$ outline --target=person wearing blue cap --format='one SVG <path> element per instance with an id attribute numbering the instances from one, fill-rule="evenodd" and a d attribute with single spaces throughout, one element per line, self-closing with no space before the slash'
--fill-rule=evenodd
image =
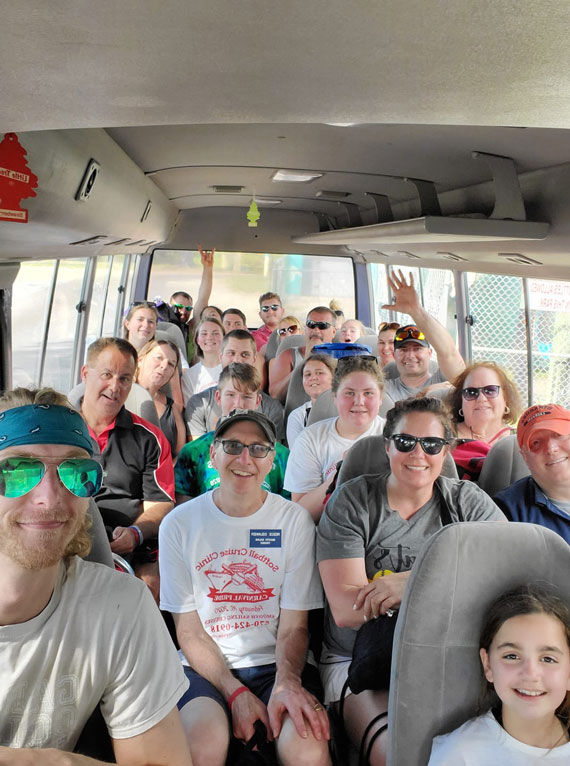
<path id="1" fill-rule="evenodd" d="M 85 422 L 62 395 L 50 389 L 38 390 L 18 389 L 0 396 L 0 764 L 68 764 L 74 766 L 104 763 L 73 752 L 88 720 L 99 706 L 112 741 L 116 763 L 142 766 L 150 762 L 167 766 L 192 764 L 175 704 L 187 686 L 165 625 L 146 586 L 136 579 L 79 558 L 87 554 L 90 547 L 88 501 L 100 490 L 103 472 L 100 463 L 93 459 L 93 444 Z"/>

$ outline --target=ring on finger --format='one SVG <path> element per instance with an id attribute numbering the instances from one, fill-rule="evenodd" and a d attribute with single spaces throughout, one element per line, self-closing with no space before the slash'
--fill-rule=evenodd
<path id="1" fill-rule="evenodd" d="M 313 704 L 313 710 L 317 711 L 315 712 L 319 712 L 323 709 L 321 705 L 317 702 L 314 706 Z"/>

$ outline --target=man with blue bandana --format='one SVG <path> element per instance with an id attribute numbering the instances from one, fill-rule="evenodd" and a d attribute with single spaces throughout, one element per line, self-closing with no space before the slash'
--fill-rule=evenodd
<path id="1" fill-rule="evenodd" d="M 18 389 L 0 396 L 0 764 L 19 766 L 68 764 L 74 766 L 104 763 L 73 751 L 87 722 L 99 705 L 110 736 L 117 764 L 141 765 L 151 763 L 166 766 L 186 766 L 191 760 L 175 703 L 188 686 L 167 631 L 147 587 L 136 578 L 114 572 L 108 567 L 81 560 L 89 549 L 87 502 L 101 487 L 102 468 L 93 458 L 93 447 L 86 425 L 63 396 L 48 388 L 37 391 Z"/>

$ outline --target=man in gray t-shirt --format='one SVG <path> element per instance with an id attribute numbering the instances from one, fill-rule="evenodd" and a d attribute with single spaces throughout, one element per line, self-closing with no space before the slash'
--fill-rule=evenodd
<path id="1" fill-rule="evenodd" d="M 389 474 L 361 476 L 346 482 L 335 491 L 328 503 L 317 528 L 317 562 L 334 559 L 364 559 L 367 577 L 371 581 L 378 572 L 389 573 L 410 571 L 422 547 L 432 534 L 443 527 L 442 510 L 448 508 L 451 521 L 506 521 L 505 517 L 488 495 L 473 483 L 439 477 L 436 481 L 431 499 L 407 520 L 389 507 L 386 491 L 386 482 Z M 324 644 L 329 653 L 347 657 L 351 656 L 356 630 L 337 627 L 327 603 L 325 613 Z"/>
<path id="2" fill-rule="evenodd" d="M 415 323 L 401 327 L 396 334 L 394 345 L 394 358 L 399 375 L 395 378 L 386 381 L 385 391 L 395 402 L 415 395 L 428 386 L 454 379 L 465 368 L 465 364 L 448 331 L 423 308 L 414 287 L 414 280 L 411 273 L 408 283 L 400 269 L 398 277 L 393 271 L 388 280 L 394 295 L 394 303 L 381 307 L 410 315 Z M 432 374 L 430 372 L 429 363 L 433 352 L 432 348 L 436 351 L 439 368 Z"/>

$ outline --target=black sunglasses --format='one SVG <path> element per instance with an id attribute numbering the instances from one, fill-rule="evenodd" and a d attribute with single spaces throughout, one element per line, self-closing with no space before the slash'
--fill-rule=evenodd
<path id="1" fill-rule="evenodd" d="M 287 334 L 292 334 L 298 329 L 297 325 L 291 325 L 285 328 L 281 328 L 277 330 L 277 334 L 280 336 L 284 336 Z"/>
<path id="2" fill-rule="evenodd" d="M 347 356 L 341 357 L 337 360 L 337 367 L 345 365 L 353 364 L 353 359 L 360 359 L 370 361 L 378 364 L 378 360 L 375 355 L 367 354 L 352 354 Z"/>
<path id="3" fill-rule="evenodd" d="M 270 309 L 274 311 L 277 311 L 281 306 L 277 304 L 273 304 L 269 305 L 261 306 L 260 309 L 262 312 L 267 313 Z"/>
<path id="4" fill-rule="evenodd" d="M 499 394 L 501 387 L 500 385 L 486 385 L 488 386 L 476 387 L 465 387 L 461 392 L 463 398 L 468 401 L 477 400 L 481 391 L 485 397 L 489 399 L 497 398 Z"/>
<path id="5" fill-rule="evenodd" d="M 147 308 L 156 308 L 156 303 L 152 301 L 141 300 L 139 301 L 135 301 L 130 304 L 130 308 L 140 307 Z"/>
<path id="6" fill-rule="evenodd" d="M 306 319 L 306 326 L 310 329 L 319 328 L 317 329 L 324 330 L 332 326 L 332 323 L 324 321 L 315 321 L 311 319 Z"/>
<path id="7" fill-rule="evenodd" d="M 396 448 L 399 452 L 406 453 L 411 452 L 419 442 L 422 449 L 427 455 L 436 455 L 440 453 L 444 446 L 449 443 L 446 439 L 439 437 L 417 437 L 404 433 L 394 435 L 387 437 L 393 441 Z"/>
<path id="8" fill-rule="evenodd" d="M 173 303 L 173 308 L 180 310 L 184 309 L 189 312 L 193 311 L 193 306 L 191 305 L 186 305 L 178 303 L 174 304 Z"/>
<path id="9" fill-rule="evenodd" d="M 227 454 L 235 456 L 240 456 L 245 448 L 246 448 L 252 458 L 265 458 L 274 447 L 265 444 L 255 443 L 247 445 L 237 440 L 215 440 L 222 445 L 223 451 Z"/>

